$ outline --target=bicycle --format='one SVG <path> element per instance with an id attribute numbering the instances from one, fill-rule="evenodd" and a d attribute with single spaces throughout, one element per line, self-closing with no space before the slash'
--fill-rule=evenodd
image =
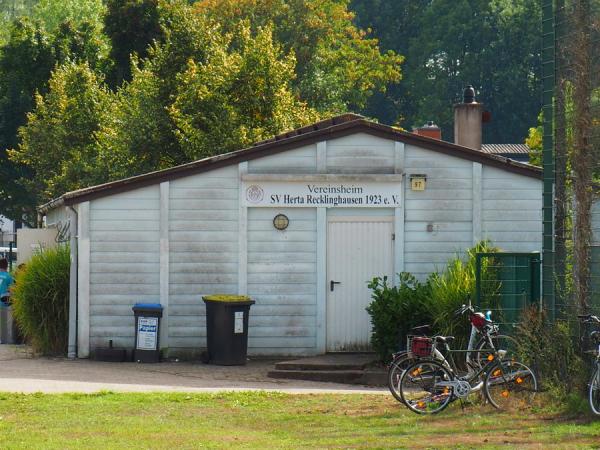
<path id="1" fill-rule="evenodd" d="M 455 339 L 451 336 L 437 336 L 433 338 L 422 337 L 414 338 L 411 350 L 419 359 L 407 368 L 402 374 L 399 385 L 400 394 L 404 404 L 413 412 L 421 414 L 433 414 L 442 411 L 454 400 L 464 400 L 472 393 L 482 390 L 487 400 L 497 409 L 523 408 L 530 405 L 538 389 L 537 380 L 532 370 L 521 362 L 505 358 L 506 354 L 504 350 L 495 349 L 490 339 L 491 325 L 486 323 L 480 328 L 489 348 L 483 351 L 488 353 L 485 364 L 479 369 L 472 368 L 465 375 L 460 375 L 452 354 L 449 344 Z M 444 347 L 444 354 L 438 351 L 444 360 L 431 356 L 435 354 L 437 343 Z M 480 317 L 476 313 L 471 315 L 471 323 L 476 326 Z"/>
<path id="2" fill-rule="evenodd" d="M 466 364 L 469 369 L 477 370 L 483 367 L 488 356 L 495 349 L 503 349 L 508 353 L 509 349 L 516 349 L 516 343 L 511 336 L 499 334 L 499 327 L 492 323 L 490 311 L 485 315 L 475 312 L 471 305 L 463 305 L 454 314 L 462 315 L 468 312 L 474 319 L 475 323 L 471 322 L 471 331 L 466 354 Z M 407 340 L 407 349 L 394 354 L 392 360 L 388 366 L 388 388 L 396 400 L 404 404 L 399 389 L 400 379 L 405 369 L 419 358 L 410 351 L 412 338 L 427 336 L 431 333 L 430 325 L 423 325 L 410 330 Z M 484 325 L 489 328 L 489 339 L 491 339 L 492 347 L 488 346 L 488 341 L 484 337 L 481 330 Z M 434 349 L 434 358 L 443 361 L 443 356 Z M 478 335 L 480 339 L 476 342 Z"/>
<path id="3" fill-rule="evenodd" d="M 595 357 L 595 366 L 593 370 L 589 385 L 588 396 L 588 400 L 593 413 L 600 416 L 600 331 L 596 330 L 591 332 L 589 336 L 596 347 L 594 351 Z M 578 318 L 584 323 L 600 325 L 600 318 L 593 315 L 578 315 Z"/>

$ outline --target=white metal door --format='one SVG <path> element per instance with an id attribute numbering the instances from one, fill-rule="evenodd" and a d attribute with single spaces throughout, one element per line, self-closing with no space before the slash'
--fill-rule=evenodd
<path id="1" fill-rule="evenodd" d="M 331 217 L 328 222 L 327 249 L 327 351 L 360 351 L 369 349 L 371 330 L 370 318 L 365 309 L 371 301 L 371 294 L 367 284 L 373 277 L 386 275 L 392 281 L 393 269 L 393 222 L 391 217 Z"/>

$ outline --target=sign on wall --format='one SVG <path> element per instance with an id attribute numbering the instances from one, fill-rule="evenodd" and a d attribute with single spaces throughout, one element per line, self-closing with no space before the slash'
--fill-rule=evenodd
<path id="1" fill-rule="evenodd" d="M 287 181 L 253 181 L 243 183 L 243 198 L 245 206 L 252 207 L 387 207 L 387 208 L 400 206 L 401 198 L 401 182 L 317 182 Z"/>
<path id="2" fill-rule="evenodd" d="M 138 322 L 137 342 L 136 349 L 143 350 L 156 350 L 157 344 L 158 322 L 158 317 L 139 317 Z"/>

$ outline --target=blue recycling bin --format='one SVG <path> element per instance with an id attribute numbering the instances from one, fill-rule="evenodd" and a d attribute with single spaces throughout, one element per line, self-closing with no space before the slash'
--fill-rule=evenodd
<path id="1" fill-rule="evenodd" d="M 132 307 L 135 317 L 135 347 L 133 353 L 133 360 L 138 362 L 147 363 L 158 363 L 160 360 L 160 349 L 159 345 L 160 327 L 160 319 L 162 316 L 163 308 L 161 304 L 155 303 L 137 303 Z"/>

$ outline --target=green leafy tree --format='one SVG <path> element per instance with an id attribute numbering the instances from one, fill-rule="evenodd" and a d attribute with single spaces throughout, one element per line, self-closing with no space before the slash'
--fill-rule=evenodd
<path id="1" fill-rule="evenodd" d="M 399 121 L 406 127 L 418 126 L 432 119 L 442 128 L 444 139 L 451 140 L 453 136 L 453 103 L 459 100 L 466 84 L 473 84 L 478 92 L 478 98 L 492 114 L 493 120 L 484 127 L 484 142 L 502 143 L 507 142 L 522 142 L 527 135 L 528 129 L 534 123 L 541 106 L 540 77 L 541 70 L 540 63 L 541 34 L 538 25 L 541 19 L 540 3 L 528 0 L 353 0 L 353 6 L 358 12 L 358 24 L 364 27 L 372 27 L 383 48 L 394 50 L 406 56 L 402 83 L 390 91 L 387 97 L 376 97 L 367 111 L 388 122 Z"/>
<path id="2" fill-rule="evenodd" d="M 108 57 L 109 49 L 109 45 L 108 41 L 95 24 L 88 22 L 83 22 L 77 25 L 75 23 L 66 21 L 60 24 L 57 29 L 52 38 L 52 43 L 54 51 L 54 57 L 58 64 L 68 61 L 73 61 L 86 62 L 97 72 L 104 74 L 108 73 L 111 69 L 112 63 Z"/>
<path id="3" fill-rule="evenodd" d="M 0 48 L 0 148 L 5 149 L 16 145 L 16 130 L 25 123 L 25 114 L 32 109 L 34 93 L 39 90 L 43 93 L 46 88 L 47 81 L 55 64 L 55 60 L 50 36 L 44 31 L 39 22 L 32 22 L 27 19 L 19 19 L 12 25 L 10 39 L 7 44 Z"/>
<path id="4" fill-rule="evenodd" d="M 0 49 L 0 212 L 13 219 L 22 220 L 25 211 L 29 225 L 35 223 L 33 199 L 30 195 L 31 191 L 22 190 L 16 180 L 28 177 L 28 169 L 22 165 L 7 159 L 7 149 L 16 148 L 19 142 L 18 128 L 26 124 L 28 114 L 35 106 L 35 93 L 45 95 L 47 91 L 48 81 L 54 67 L 66 61 L 86 61 L 98 71 L 105 71 L 108 63 L 106 56 L 108 50 L 106 41 L 95 26 L 86 22 L 77 25 L 67 22 L 60 25 L 54 34 L 50 34 L 45 31 L 41 22 L 23 18 L 12 23 L 9 40 Z"/>
<path id="5" fill-rule="evenodd" d="M 531 127 L 529 130 L 528 136 L 525 140 L 526 145 L 529 147 L 529 163 L 541 167 L 542 163 L 543 137 L 543 127 L 540 125 L 536 127 Z"/>
<path id="6" fill-rule="evenodd" d="M 26 123 L 26 114 L 34 107 L 34 95 L 36 91 L 45 93 L 48 78 L 55 63 L 53 50 L 50 38 L 39 23 L 32 22 L 26 19 L 19 19 L 12 25 L 8 42 L 0 48 L 0 211 L 7 217 L 18 220 L 23 219 L 23 212 L 27 212 L 30 220 L 25 220 L 31 224 L 34 216 L 32 198 L 16 184 L 15 179 L 28 176 L 27 168 L 8 159 L 7 149 L 15 147 L 18 142 L 17 129 Z"/>
<path id="7" fill-rule="evenodd" d="M 229 45 L 213 48 L 204 63 L 189 62 L 187 69 L 179 78 L 180 84 L 171 113 L 177 128 L 176 134 L 184 154 L 189 160 L 245 147 L 254 142 L 271 137 L 281 131 L 305 124 L 317 118 L 317 114 L 295 98 L 288 83 L 294 78 L 295 57 L 291 54 L 283 56 L 278 45 L 273 42 L 271 28 L 259 29 L 256 36 L 252 36 L 249 26 L 242 25 L 236 37 L 238 45 L 235 51 L 228 51 Z"/>
<path id="8" fill-rule="evenodd" d="M 415 47 L 414 42 L 426 38 L 427 30 L 423 30 L 423 14 L 429 7 L 431 0 L 353 0 L 349 6 L 356 14 L 355 20 L 359 27 L 371 30 L 373 36 L 377 37 L 382 49 L 390 49 L 406 57 L 403 66 L 403 79 L 401 83 L 390 83 L 385 92 L 376 92 L 370 100 L 364 111 L 369 116 L 376 117 L 384 123 L 411 125 L 423 125 L 414 122 L 413 118 L 417 111 L 417 107 L 414 103 L 415 98 L 405 77 L 416 69 L 417 60 L 410 54 L 410 50 Z M 436 116 L 435 120 L 439 122 Z"/>
<path id="9" fill-rule="evenodd" d="M 121 87 L 98 137 L 99 147 L 105 161 L 111 166 L 111 178 L 120 178 L 188 162 L 189 160 L 182 151 L 176 133 L 176 127 L 169 112 L 179 85 L 178 76 L 187 69 L 188 60 L 205 61 L 209 46 L 223 46 L 225 41 L 221 33 L 200 16 L 192 14 L 189 6 L 182 1 L 160 3 L 161 29 L 165 40 L 156 43 L 148 49 L 148 57 L 141 61 L 135 56 L 132 61 L 132 80 Z"/>
<path id="10" fill-rule="evenodd" d="M 240 20 L 249 20 L 254 31 L 269 24 L 273 25 L 274 40 L 281 45 L 286 53 L 292 51 L 296 57 L 296 76 L 292 82 L 292 86 L 299 97 L 321 112 L 337 112 L 363 108 L 373 93 L 384 91 L 388 83 L 399 81 L 402 58 L 391 51 L 381 54 L 377 39 L 370 38 L 352 23 L 354 15 L 348 8 L 348 0 L 203 0 L 196 3 L 196 10 L 218 22 L 227 31 L 234 30 Z"/>
<path id="11" fill-rule="evenodd" d="M 181 1 L 161 5 L 161 21 L 165 40 L 149 49 L 149 57 L 142 61 L 133 60 L 132 80 L 122 86 L 98 137 L 100 153 L 110 169 L 111 179 L 168 167 L 195 159 L 242 147 L 256 141 L 317 119 L 319 115 L 296 98 L 291 91 L 290 82 L 294 75 L 294 56 L 286 53 L 273 41 L 271 29 L 267 28 L 252 32 L 247 24 L 240 25 L 232 33 L 223 34 L 217 24 L 203 16 L 191 13 L 190 7 Z"/>
<path id="12" fill-rule="evenodd" d="M 114 71 L 110 79 L 112 86 L 118 86 L 125 80 L 131 80 L 131 73 L 130 58 L 134 54 L 143 59 L 148 55 L 147 51 L 150 45 L 156 40 L 162 40 L 162 29 L 160 25 L 159 0 L 107 0 L 107 10 L 104 20 L 105 30 L 111 41 L 111 57 L 114 62 Z"/>
<path id="13" fill-rule="evenodd" d="M 72 23 L 76 27 L 84 23 L 92 24 L 96 28 L 101 29 L 102 25 L 102 19 L 105 13 L 106 8 L 102 0 L 40 0 L 32 9 L 32 17 L 41 21 L 48 32 L 55 32 L 63 23 L 68 22 Z"/>
<path id="14" fill-rule="evenodd" d="M 110 103 L 110 93 L 102 85 L 102 81 L 90 68 L 87 63 L 73 63 L 64 64 L 53 72 L 49 82 L 49 89 L 47 95 L 36 94 L 36 109 L 28 115 L 28 124 L 20 129 L 20 144 L 16 149 L 9 152 L 12 160 L 27 167 L 31 171 L 30 176 L 18 180 L 18 184 L 35 198 L 36 203 L 40 204 L 67 191 L 99 183 L 108 178 L 98 157 L 98 153 L 95 143 L 95 135 L 99 128 L 102 118 Z"/>
<path id="15" fill-rule="evenodd" d="M 29 16 L 38 0 L 0 0 L 0 44 L 3 44 L 7 41 L 10 34 L 10 24 L 16 19 L 23 16 Z"/>

